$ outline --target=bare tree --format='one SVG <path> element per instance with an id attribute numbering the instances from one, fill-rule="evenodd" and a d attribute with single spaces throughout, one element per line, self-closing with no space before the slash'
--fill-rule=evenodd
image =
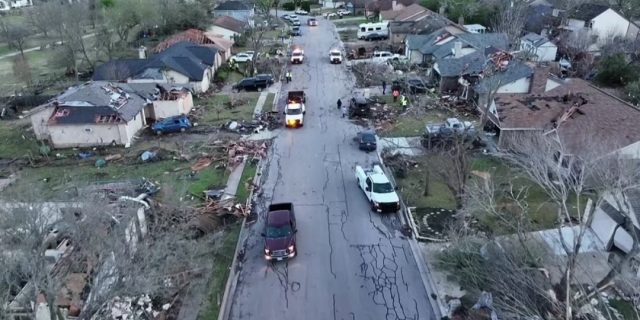
<path id="1" fill-rule="evenodd" d="M 263 42 L 265 35 L 267 31 L 267 28 L 261 25 L 257 25 L 252 22 L 254 21 L 247 21 L 247 29 L 245 32 L 245 36 L 247 39 L 247 44 L 251 50 L 257 53 L 253 55 L 253 59 L 249 62 L 248 71 L 249 76 L 254 76 L 256 69 L 256 63 L 258 59 L 258 53 L 260 52 L 260 48 L 264 46 Z"/>
<path id="2" fill-rule="evenodd" d="M 33 35 L 32 30 L 27 27 L 17 23 L 12 22 L 8 22 L 4 19 L 0 19 L 0 33 L 7 42 L 10 47 L 18 50 L 23 57 L 26 43 L 29 37 Z"/>
<path id="3" fill-rule="evenodd" d="M 364 62 L 359 63 L 356 61 L 352 66 L 352 71 L 356 78 L 356 83 L 358 86 L 363 88 L 381 85 L 383 80 L 385 80 L 389 73 L 389 68 L 387 65 L 383 64 Z"/>
<path id="4" fill-rule="evenodd" d="M 97 54 L 94 46 L 90 44 L 85 33 L 85 27 L 86 21 L 84 18 L 88 13 L 88 6 L 84 3 L 79 3 L 68 7 L 64 15 L 61 19 L 63 24 L 62 37 L 64 40 L 63 46 L 67 47 L 66 53 L 70 53 L 73 52 L 73 58 L 69 56 L 69 60 L 73 59 L 76 64 L 73 68 L 77 79 L 78 77 L 78 62 L 82 63 L 87 66 L 90 70 L 94 69 L 97 59 Z"/>
<path id="5" fill-rule="evenodd" d="M 94 41 L 95 39 L 95 49 L 102 54 L 107 60 L 111 60 L 116 58 L 122 53 L 123 49 L 123 43 L 119 41 L 115 41 L 116 36 L 115 31 L 109 28 L 109 26 L 101 25 L 95 34 Z"/>
<path id="6" fill-rule="evenodd" d="M 40 32 L 46 37 L 48 37 L 51 30 L 55 30 L 54 26 L 58 23 L 59 16 L 57 14 L 61 11 L 59 7 L 63 5 L 55 2 L 45 2 L 33 7 L 29 10 L 25 11 L 25 21 L 26 23 Z"/>
<path id="7" fill-rule="evenodd" d="M 583 77 L 590 71 L 594 61 L 592 55 L 588 54 L 590 50 L 597 42 L 597 35 L 592 34 L 587 30 L 582 29 L 563 35 L 561 38 L 559 45 L 560 50 L 571 64 L 573 69 L 572 72 L 578 77 Z"/>
<path id="8" fill-rule="evenodd" d="M 157 7 L 153 1 L 147 0 L 134 0 L 128 1 L 116 0 L 114 5 L 106 11 L 106 19 L 110 27 L 114 29 L 119 38 L 119 41 L 126 42 L 130 39 L 131 33 L 136 27 L 144 25 L 155 25 L 160 16 L 157 10 Z"/>
<path id="9" fill-rule="evenodd" d="M 498 153 L 499 158 L 511 165 L 516 174 L 524 175 L 533 185 L 542 189 L 556 210 L 556 221 L 557 237 L 566 257 L 559 265 L 559 280 L 553 284 L 554 292 L 568 319 L 572 313 L 575 306 L 576 292 L 573 292 L 579 262 L 578 255 L 581 251 L 585 235 L 590 227 L 597 208 L 601 206 L 605 201 L 629 218 L 626 227 L 634 228 L 632 214 L 627 195 L 630 191 L 640 190 L 640 175 L 634 162 L 618 154 L 603 153 L 596 147 L 580 148 L 580 152 L 568 152 L 555 133 L 546 134 L 535 132 L 510 135 L 505 141 L 505 149 L 510 152 Z M 475 184 L 467 190 L 467 199 L 465 212 L 479 218 L 483 215 L 488 215 L 516 234 L 521 247 L 527 247 L 525 234 L 530 231 L 531 215 L 536 208 L 529 208 L 526 199 L 527 188 L 516 189 L 509 181 L 498 182 L 486 180 Z M 581 298 L 591 295 L 614 280 L 624 265 L 638 253 L 638 236 L 632 232 L 633 246 L 627 254 L 611 266 L 611 271 L 603 279 L 594 281 L 593 288 L 581 294 Z M 562 228 L 575 220 L 573 240 L 565 239 Z M 593 205 L 585 207 L 583 194 L 590 194 Z M 587 136 L 583 141 L 589 141 Z"/>
<path id="10" fill-rule="evenodd" d="M 12 57 L 12 65 L 13 75 L 18 79 L 23 82 L 28 86 L 31 86 L 33 83 L 33 76 L 31 68 L 25 56 L 21 55 L 16 56 Z"/>
<path id="11" fill-rule="evenodd" d="M 444 6 L 449 14 L 449 18 L 457 18 L 459 17 L 468 18 L 474 15 L 479 9 L 482 3 L 477 1 L 471 0 L 445 0 L 439 2 L 441 6 Z"/>
<path id="12" fill-rule="evenodd" d="M 527 17 L 528 5 L 522 1 L 498 0 L 496 3 L 496 10 L 492 21 L 493 31 L 497 33 L 503 33 L 507 35 L 508 42 L 511 48 L 517 49 L 519 45 L 519 41 L 523 31 Z"/>
<path id="13" fill-rule="evenodd" d="M 252 0 L 252 2 L 255 6 L 255 9 L 257 13 L 265 17 L 266 21 L 271 24 L 272 16 L 270 10 L 276 5 L 277 1 L 278 0 Z M 277 11 L 276 14 L 277 16 Z"/>

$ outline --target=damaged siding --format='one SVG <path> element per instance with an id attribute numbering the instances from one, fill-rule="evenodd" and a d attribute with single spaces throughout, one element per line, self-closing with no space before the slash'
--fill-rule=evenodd
<path id="1" fill-rule="evenodd" d="M 49 139 L 49 135 L 46 123 L 51 116 L 55 108 L 54 106 L 50 106 L 43 109 L 35 113 L 30 116 L 31 123 L 36 137 L 38 140 Z"/>
<path id="2" fill-rule="evenodd" d="M 498 89 L 497 93 L 528 93 L 529 91 L 531 78 L 525 77 L 527 78 L 522 78 L 517 80 L 513 82 L 502 86 Z"/>
<path id="3" fill-rule="evenodd" d="M 48 126 L 48 131 L 51 143 L 54 148 L 68 148 L 79 147 L 102 146 L 109 145 L 115 142 L 118 145 L 124 145 L 127 137 L 122 137 L 119 125 L 115 124 L 107 125 L 81 124 L 75 125 L 52 125 Z M 127 133 L 124 129 L 122 133 Z"/>

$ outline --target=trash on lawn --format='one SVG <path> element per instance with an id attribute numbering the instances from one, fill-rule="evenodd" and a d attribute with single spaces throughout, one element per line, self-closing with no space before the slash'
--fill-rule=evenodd
<path id="1" fill-rule="evenodd" d="M 123 156 L 122 154 L 112 154 L 114 155 L 109 155 L 104 158 L 104 160 L 109 161 L 115 161 L 120 160 L 124 157 Z"/>
<path id="2" fill-rule="evenodd" d="M 98 159 L 95 164 L 96 167 L 100 168 L 106 166 L 107 162 L 105 159 Z"/>
<path id="3" fill-rule="evenodd" d="M 232 165 L 231 168 L 234 168 L 245 160 L 247 156 L 251 156 L 261 158 L 266 158 L 268 145 L 267 141 L 262 141 L 243 140 L 239 141 L 233 142 L 228 145 L 228 151 L 229 163 Z"/>
<path id="4" fill-rule="evenodd" d="M 191 170 L 195 172 L 199 171 L 211 165 L 212 161 L 211 159 L 207 158 L 200 158 L 192 167 L 191 165 Z"/>

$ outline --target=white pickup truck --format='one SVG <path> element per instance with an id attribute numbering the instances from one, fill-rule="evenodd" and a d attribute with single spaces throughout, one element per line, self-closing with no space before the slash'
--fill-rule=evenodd
<path id="1" fill-rule="evenodd" d="M 370 203 L 371 209 L 373 211 L 383 213 L 394 213 L 400 210 L 400 201 L 395 189 L 391 184 L 381 167 L 378 165 L 374 165 L 373 168 L 364 168 L 361 166 L 356 166 L 355 175 L 359 188 L 363 190 Z"/>
<path id="2" fill-rule="evenodd" d="M 330 52 L 330 62 L 331 64 L 335 63 L 340 64 L 342 63 L 342 54 L 340 50 L 338 49 L 332 49 Z"/>
<path id="3" fill-rule="evenodd" d="M 295 46 L 292 52 L 291 57 L 291 64 L 295 64 L 297 63 L 302 64 L 304 60 L 304 50 L 300 49 L 302 48 L 298 46 Z"/>
<path id="4" fill-rule="evenodd" d="M 306 112 L 305 106 L 306 98 L 304 91 L 289 91 L 287 104 L 285 107 L 284 116 L 285 114 L 285 127 L 302 127 L 304 124 L 304 116 Z"/>
<path id="5" fill-rule="evenodd" d="M 361 63 L 365 63 L 363 62 L 378 64 L 384 64 L 390 62 L 407 62 L 408 60 L 406 56 L 401 55 L 392 53 L 388 51 L 375 51 L 370 58 L 360 59 L 354 59 L 350 62 L 354 64 Z"/>

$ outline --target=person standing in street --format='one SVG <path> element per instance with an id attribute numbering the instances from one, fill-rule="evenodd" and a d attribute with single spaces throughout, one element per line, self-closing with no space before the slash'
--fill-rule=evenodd
<path id="1" fill-rule="evenodd" d="M 393 91 L 393 102 L 397 102 L 397 99 L 399 95 L 399 91 L 396 89 L 394 90 Z"/>
<path id="2" fill-rule="evenodd" d="M 286 74 L 286 77 L 287 83 L 290 83 L 292 79 L 291 72 L 291 70 L 288 70 Z"/>
<path id="3" fill-rule="evenodd" d="M 386 81 L 383 80 L 382 83 L 382 94 L 385 95 L 386 93 L 386 89 L 387 85 Z"/>
<path id="4" fill-rule="evenodd" d="M 337 104 L 338 109 L 340 110 L 342 106 L 342 103 L 340 99 L 338 99 Z"/>
<path id="5" fill-rule="evenodd" d="M 343 105 L 342 108 L 342 118 L 344 118 L 348 116 L 348 107 L 347 105 Z"/>

